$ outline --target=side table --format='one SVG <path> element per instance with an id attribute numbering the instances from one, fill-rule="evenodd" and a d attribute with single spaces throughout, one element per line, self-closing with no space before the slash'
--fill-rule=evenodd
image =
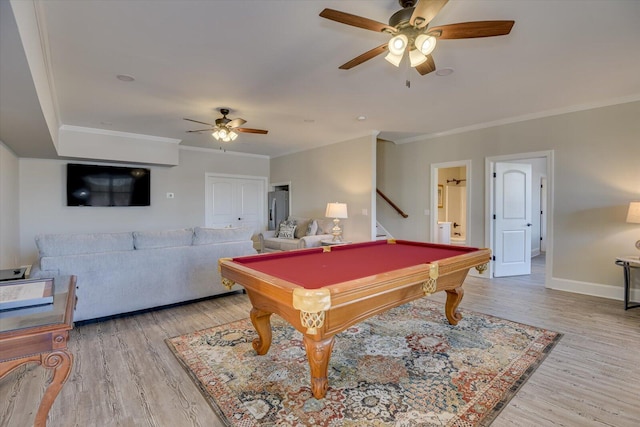
<path id="1" fill-rule="evenodd" d="M 13 370 L 26 363 L 34 362 L 53 371 L 52 378 L 41 400 L 35 418 L 34 427 L 45 427 L 49 411 L 53 403 L 70 374 L 73 361 L 73 357 L 67 348 L 69 332 L 73 327 L 73 315 L 76 299 L 75 295 L 76 283 L 76 276 L 68 276 L 54 279 L 54 291 L 53 302 L 50 306 L 30 307 L 8 310 L 0 312 L 0 380 Z"/>
<path id="2" fill-rule="evenodd" d="M 618 265 L 623 267 L 624 275 L 624 304 L 625 310 L 632 308 L 640 307 L 640 303 L 630 303 L 630 299 L 631 285 L 633 278 L 632 271 L 640 268 L 640 258 L 636 256 L 623 256 L 621 257 L 617 257 L 615 262 L 617 266 Z"/>

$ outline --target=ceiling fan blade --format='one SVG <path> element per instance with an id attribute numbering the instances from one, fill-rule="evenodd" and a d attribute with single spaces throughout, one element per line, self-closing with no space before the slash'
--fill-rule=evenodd
<path id="1" fill-rule="evenodd" d="M 364 53 L 342 65 L 338 68 L 341 69 L 348 70 L 381 54 L 388 49 L 388 43 L 379 46 Z"/>
<path id="2" fill-rule="evenodd" d="M 214 125 L 209 123 L 199 121 L 191 119 L 185 118 L 183 119 L 185 120 L 201 124 L 207 125 L 213 127 L 214 127 Z"/>
<path id="3" fill-rule="evenodd" d="M 448 0 L 419 0 L 410 19 L 410 25 L 415 26 L 418 28 L 423 28 L 434 18 L 443 7 L 447 4 Z"/>
<path id="4" fill-rule="evenodd" d="M 215 130 L 215 128 L 211 128 L 209 129 L 191 130 L 186 131 L 186 132 L 191 133 L 206 132 L 204 131 L 211 132 Z"/>
<path id="5" fill-rule="evenodd" d="M 257 129 L 243 128 L 235 128 L 232 130 L 243 133 L 263 134 L 267 134 L 269 132 L 266 130 Z"/>
<path id="6" fill-rule="evenodd" d="M 377 32 L 388 31 L 394 34 L 397 32 L 397 29 L 386 24 L 366 18 L 332 9 L 326 8 L 318 15 L 324 18 L 348 25 L 349 25 Z"/>
<path id="7" fill-rule="evenodd" d="M 429 33 L 438 31 L 441 32 L 439 39 L 460 39 L 471 38 L 488 37 L 505 35 L 509 34 L 515 22 L 511 20 L 506 21 L 482 21 L 459 23 L 433 27 L 429 29 Z"/>
<path id="8" fill-rule="evenodd" d="M 432 55 L 428 55 L 426 61 L 419 65 L 415 67 L 418 72 L 422 75 L 424 75 L 432 72 L 435 71 L 436 67 Z"/>
<path id="9" fill-rule="evenodd" d="M 241 118 L 237 118 L 232 120 L 227 123 L 227 126 L 231 128 L 235 128 L 244 124 L 247 121 Z"/>

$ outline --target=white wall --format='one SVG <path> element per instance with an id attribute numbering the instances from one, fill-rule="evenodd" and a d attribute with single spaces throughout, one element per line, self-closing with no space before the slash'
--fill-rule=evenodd
<path id="1" fill-rule="evenodd" d="M 429 207 L 430 164 L 472 158 L 470 234 L 469 245 L 484 246 L 485 219 L 485 157 L 553 150 L 555 163 L 553 174 L 554 207 L 553 254 L 553 277 L 546 279 L 569 289 L 604 295 L 609 291 L 596 287 L 610 285 L 617 287 L 616 295 L 621 294 L 622 272 L 613 262 L 617 255 L 638 253 L 633 244 L 640 236 L 640 226 L 626 223 L 625 216 L 629 201 L 640 199 L 640 119 L 640 102 L 632 102 L 461 133 L 400 145 L 378 143 L 378 186 L 410 215 L 407 219 L 399 218 L 380 202 L 378 209 L 378 219 L 396 238 L 431 239 L 424 211 Z"/>
<path id="2" fill-rule="evenodd" d="M 205 221 L 205 173 L 233 174 L 265 178 L 269 176 L 269 159 L 264 156 L 242 155 L 211 150 L 180 148 L 180 165 L 173 167 L 151 166 L 151 206 L 145 207 L 66 207 L 66 160 L 50 160 L 23 158 L 19 160 L 20 192 L 20 257 L 23 264 L 33 262 L 37 254 L 34 238 L 39 233 L 76 233 L 171 229 L 198 226 L 203 226 Z M 167 191 L 175 194 L 175 199 L 166 199 Z"/>
<path id="3" fill-rule="evenodd" d="M 275 158 L 271 160 L 271 174 L 270 179 L 271 183 L 291 182 L 290 191 L 291 215 L 295 216 L 320 218 L 324 217 L 327 202 L 347 202 L 349 218 L 340 221 L 343 231 L 344 240 L 355 242 L 373 240 L 375 231 L 373 223 L 375 216 L 375 136 L 372 135 L 352 140 Z"/>
<path id="4" fill-rule="evenodd" d="M 0 269 L 14 268 L 19 266 L 19 229 L 20 225 L 18 197 L 19 197 L 19 164 L 18 157 L 7 147 L 0 140 Z"/>

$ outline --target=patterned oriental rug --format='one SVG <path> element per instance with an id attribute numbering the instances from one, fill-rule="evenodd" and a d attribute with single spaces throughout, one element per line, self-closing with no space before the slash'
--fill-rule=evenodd
<path id="1" fill-rule="evenodd" d="M 310 389 L 310 374 L 301 334 L 276 314 L 272 316 L 273 341 L 269 353 L 259 357 L 250 345 L 257 335 L 249 319 L 211 328 L 166 340 L 168 345 L 199 387 L 211 406 L 229 426 L 465 426 L 488 426 L 556 344 L 562 334 L 462 309 L 463 318 L 456 327 L 449 325 L 443 312 L 443 304 L 423 298 L 371 318 L 337 335 L 329 366 L 329 388 L 324 399 L 314 399 Z"/>

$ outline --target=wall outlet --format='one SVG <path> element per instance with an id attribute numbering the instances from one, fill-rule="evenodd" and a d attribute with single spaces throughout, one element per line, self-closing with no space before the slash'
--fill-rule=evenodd
<path id="1" fill-rule="evenodd" d="M 167 192 L 166 194 L 166 198 L 169 199 L 174 199 L 174 193 L 170 192 Z"/>
<path id="2" fill-rule="evenodd" d="M 368 209 L 364 208 L 363 210 L 362 208 L 362 214 L 363 216 L 367 216 L 368 214 Z"/>

